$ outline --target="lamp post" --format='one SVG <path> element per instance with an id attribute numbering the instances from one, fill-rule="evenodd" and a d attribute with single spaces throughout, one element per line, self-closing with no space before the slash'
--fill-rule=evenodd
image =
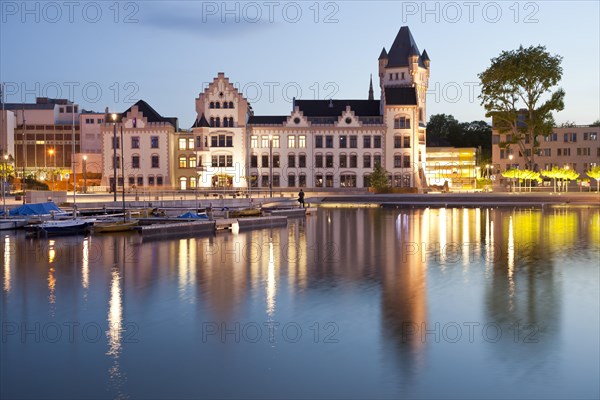
<path id="1" fill-rule="evenodd" d="M 272 144 L 272 134 L 269 134 L 269 182 L 270 196 L 272 199 L 273 195 L 273 169 Z"/>
<path id="2" fill-rule="evenodd" d="M 515 191 L 514 190 L 514 178 L 511 178 L 511 192 Z M 512 164 L 513 157 L 512 153 L 511 155 L 510 153 L 509 158 L 509 159 Z M 509 165 L 511 168 L 513 167 L 509 164 Z"/>
<path id="3" fill-rule="evenodd" d="M 86 167 L 87 161 L 87 155 L 84 155 L 83 158 L 83 168 L 82 172 L 83 172 L 84 185 L 83 189 L 83 193 L 87 193 L 87 165 Z"/>
<path id="4" fill-rule="evenodd" d="M 3 157 L 3 164 L 2 185 L 2 191 L 3 207 L 2 211 L 5 218 L 7 217 L 6 208 L 6 193 L 5 188 L 6 190 L 7 174 L 7 166 L 8 156 L 6 153 Z"/>
<path id="5" fill-rule="evenodd" d="M 116 192 L 117 184 L 117 158 L 116 160 L 117 153 L 117 149 L 116 151 L 117 145 L 116 126 L 117 114 L 113 113 L 111 116 L 113 123 L 113 183 L 112 187 L 113 193 L 113 200 L 115 204 L 117 201 L 117 196 Z"/>
<path id="6" fill-rule="evenodd" d="M 49 149 L 48 152 L 51 158 L 51 165 L 55 166 L 54 165 L 54 159 L 53 157 L 55 152 L 54 149 Z M 52 191 L 54 191 L 54 168 L 53 168 L 51 173 L 52 181 Z"/>

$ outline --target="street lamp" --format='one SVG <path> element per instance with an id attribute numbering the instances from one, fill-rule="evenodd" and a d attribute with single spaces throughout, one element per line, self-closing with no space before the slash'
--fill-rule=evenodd
<path id="1" fill-rule="evenodd" d="M 117 114 L 113 112 L 111 116 L 113 123 L 113 188 L 112 186 L 113 192 L 113 200 L 116 204 L 117 200 L 117 196 L 116 192 L 117 184 L 117 158 L 116 160 L 117 154 L 116 148 L 117 142 L 116 130 Z"/>
<path id="2" fill-rule="evenodd" d="M 273 140 L 272 134 L 269 134 L 269 182 L 270 196 L 272 199 L 273 195 L 273 186 L 272 182 L 273 178 L 273 166 L 272 147 L 273 149 L 272 142 L 272 138 Z"/>
<path id="3" fill-rule="evenodd" d="M 2 184 L 2 188 L 3 210 L 3 214 L 5 218 L 7 217 L 6 206 L 6 193 L 5 188 L 6 190 L 7 172 L 7 162 L 9 157 L 6 153 L 3 157 L 4 165 L 3 164 Z"/>
<path id="4" fill-rule="evenodd" d="M 87 193 L 87 165 L 86 167 L 87 161 L 87 155 L 84 155 L 83 158 L 83 173 L 84 185 L 83 192 L 86 193 Z"/>
<path id="5" fill-rule="evenodd" d="M 514 178 L 511 178 L 511 192 L 515 191 L 514 190 Z M 512 153 L 511 155 L 510 153 L 509 158 L 509 159 L 512 164 L 513 157 Z M 512 165 L 510 164 L 509 165 L 512 169 Z"/>
<path id="6" fill-rule="evenodd" d="M 54 159 L 51 157 L 53 157 L 55 152 L 54 149 L 49 149 L 48 152 L 50 156 L 52 161 L 51 160 L 51 165 L 55 166 L 54 165 Z M 52 177 L 52 191 L 54 191 L 54 169 L 53 167 L 51 175 Z"/>

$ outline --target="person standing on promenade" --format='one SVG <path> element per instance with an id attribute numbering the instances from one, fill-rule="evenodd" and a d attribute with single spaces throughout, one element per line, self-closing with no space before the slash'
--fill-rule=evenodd
<path id="1" fill-rule="evenodd" d="M 298 194 L 298 201 L 300 204 L 303 209 L 305 207 L 304 202 L 304 200 L 305 194 L 302 189 L 301 189 L 299 193 Z"/>

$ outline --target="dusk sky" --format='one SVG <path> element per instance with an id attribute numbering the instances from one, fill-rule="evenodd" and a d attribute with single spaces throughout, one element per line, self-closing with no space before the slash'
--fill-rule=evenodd
<path id="1" fill-rule="evenodd" d="M 383 46 L 389 49 L 401 25 L 409 26 L 420 50 L 426 49 L 431 60 L 431 74 L 427 105 L 427 116 L 439 113 L 453 114 L 459 121 L 486 119 L 478 100 L 477 77 L 501 51 L 539 44 L 546 46 L 549 52 L 563 56 L 563 78 L 560 86 L 566 90 L 565 110 L 555 116 L 557 123 L 572 121 L 578 124 L 588 124 L 600 118 L 600 10 L 598 1 L 484 2 L 258 2 L 127 1 L 123 2 L 20 2 L 2 1 L 0 33 L 0 81 L 6 82 L 6 102 L 33 102 L 36 96 L 72 98 L 86 109 L 123 111 L 138 99 L 144 99 L 162 115 L 178 117 L 182 128 L 190 128 L 196 116 L 194 99 L 219 72 L 223 72 L 240 88 L 251 103 L 257 115 L 289 114 L 292 97 L 307 99 L 328 98 L 365 99 L 368 93 L 369 75 L 373 74 L 377 98 L 377 60 Z"/>

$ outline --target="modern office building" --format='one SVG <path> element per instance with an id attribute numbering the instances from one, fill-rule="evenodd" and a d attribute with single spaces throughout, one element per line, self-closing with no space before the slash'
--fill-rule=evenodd
<path id="1" fill-rule="evenodd" d="M 434 147 L 427 147 L 427 159 L 426 174 L 428 185 L 444 186 L 446 182 L 450 190 L 459 190 L 472 189 L 476 188 L 476 180 L 479 175 L 479 168 L 477 165 L 477 148 Z"/>

